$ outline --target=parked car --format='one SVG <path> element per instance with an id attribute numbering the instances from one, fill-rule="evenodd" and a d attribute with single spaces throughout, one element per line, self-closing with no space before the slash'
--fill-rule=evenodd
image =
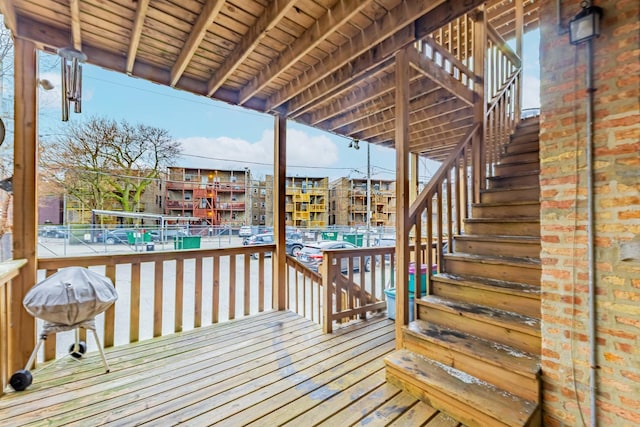
<path id="1" fill-rule="evenodd" d="M 304 245 L 302 242 L 302 236 L 298 233 L 292 233 L 287 235 L 286 242 L 286 254 L 296 257 Z M 273 233 L 262 233 L 260 234 L 253 235 L 244 241 L 243 245 L 273 244 L 275 242 Z M 251 255 L 255 259 L 258 257 L 257 253 Z M 270 251 L 264 255 L 267 256 L 271 256 Z"/>
<path id="2" fill-rule="evenodd" d="M 139 233 L 140 230 L 121 228 L 115 228 L 117 229 L 107 230 L 108 231 L 101 230 L 96 234 L 95 241 L 99 243 L 114 244 L 128 244 L 128 237 L 129 233 Z"/>
<path id="3" fill-rule="evenodd" d="M 323 251 L 330 249 L 358 249 L 359 247 L 349 242 L 341 241 L 326 240 L 307 244 L 304 246 L 297 257 L 300 262 L 312 270 L 317 272 L 322 261 L 323 257 Z M 345 274 L 348 270 L 348 258 L 342 258 L 341 263 L 341 271 Z M 365 271 L 367 272 L 371 270 L 371 259 L 368 255 L 365 259 Z M 360 259 L 359 257 L 354 257 L 353 266 L 354 271 L 359 271 Z"/>
<path id="4" fill-rule="evenodd" d="M 43 237 L 64 238 L 68 238 L 68 230 L 65 226 L 59 225 L 61 226 L 47 226 L 41 227 L 40 231 L 40 235 Z"/>
<path id="5" fill-rule="evenodd" d="M 251 226 L 241 226 L 239 232 L 239 236 L 242 237 L 249 237 L 253 234 L 253 230 Z"/>

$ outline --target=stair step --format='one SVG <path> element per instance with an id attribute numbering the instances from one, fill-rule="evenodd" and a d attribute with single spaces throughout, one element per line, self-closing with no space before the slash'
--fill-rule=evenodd
<path id="1" fill-rule="evenodd" d="M 539 165 L 539 161 L 535 160 L 531 161 L 523 162 L 518 162 L 503 164 L 497 164 L 495 167 L 495 174 L 499 176 L 503 176 L 508 175 L 519 172 L 525 171 L 530 172 L 535 171 L 539 171 L 540 167 Z"/>
<path id="2" fill-rule="evenodd" d="M 539 214 L 540 210 L 540 203 L 537 201 L 510 201 L 508 202 L 482 203 L 477 203 L 472 205 L 472 217 L 489 218 L 500 218 L 509 217 L 513 218 L 524 217 L 531 217 Z"/>
<path id="3" fill-rule="evenodd" d="M 534 142 L 535 141 L 537 145 L 539 138 L 539 130 L 534 127 L 524 128 L 518 131 L 511 136 L 508 145 L 515 144 Z"/>
<path id="4" fill-rule="evenodd" d="M 501 155 L 500 159 L 500 164 L 506 164 L 522 162 L 539 161 L 539 151 L 534 151 L 522 153 Z"/>
<path id="5" fill-rule="evenodd" d="M 535 403 L 518 397 L 456 369 L 437 362 L 428 360 L 407 350 L 397 350 L 385 358 L 388 381 L 399 386 L 415 396 L 455 418 L 469 427 L 482 426 L 532 426 L 540 423 L 540 407 Z"/>
<path id="6" fill-rule="evenodd" d="M 455 242 L 454 247 L 456 252 L 461 252 L 480 255 L 506 256 L 535 258 L 539 257 L 541 248 L 539 237 L 523 236 L 504 236 L 474 235 L 464 234 L 453 237 Z"/>
<path id="7" fill-rule="evenodd" d="M 497 344 L 459 331 L 420 320 L 416 320 L 403 329 L 404 343 L 405 348 L 428 358 L 460 370 L 471 373 L 478 378 L 527 400 L 538 401 L 540 397 L 540 361 L 539 357 L 502 345 Z"/>
<path id="8" fill-rule="evenodd" d="M 416 300 L 418 312 L 416 318 L 470 334 L 492 342 L 496 342 L 532 354 L 540 354 L 541 339 L 540 319 L 520 314 L 476 304 L 465 303 L 433 295 L 429 295 Z"/>
<path id="9" fill-rule="evenodd" d="M 512 201 L 534 200 L 539 201 L 540 197 L 540 193 L 539 184 L 531 186 L 525 186 L 510 188 L 503 188 L 487 189 L 481 190 L 481 202 L 486 203 Z"/>
<path id="10" fill-rule="evenodd" d="M 528 152 L 539 151 L 539 145 L 538 136 L 534 135 L 532 140 L 525 139 L 521 140 L 515 140 L 507 144 L 504 149 L 504 154 L 516 154 Z"/>
<path id="11" fill-rule="evenodd" d="M 518 282 L 536 286 L 540 286 L 541 269 L 540 260 L 535 258 L 498 257 L 485 255 L 477 255 L 461 253 L 457 252 L 452 254 L 446 254 L 444 258 L 445 262 L 445 271 L 452 274 L 463 275 L 467 275 L 511 282 Z"/>
<path id="12" fill-rule="evenodd" d="M 492 176 L 487 179 L 489 188 L 511 188 L 521 186 L 528 186 L 539 185 L 539 170 L 523 170 L 502 176 Z"/>
<path id="13" fill-rule="evenodd" d="M 472 276 L 466 276 L 447 273 L 440 273 L 432 277 L 431 294 L 442 297 L 466 303 L 480 304 L 495 308 L 519 313 L 531 317 L 540 318 L 540 287 L 517 282 L 511 282 Z"/>
<path id="14" fill-rule="evenodd" d="M 519 218 L 469 218 L 464 221 L 466 234 L 479 235 L 493 235 L 516 236 L 529 236 L 540 237 L 540 217 L 521 217 Z"/>

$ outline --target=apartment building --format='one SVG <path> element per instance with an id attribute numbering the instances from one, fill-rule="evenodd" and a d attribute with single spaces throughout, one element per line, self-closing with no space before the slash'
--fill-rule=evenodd
<path id="1" fill-rule="evenodd" d="M 165 183 L 165 214 L 175 216 L 197 217 L 201 219 L 201 224 L 237 226 L 249 224 L 251 220 L 251 205 L 248 200 L 249 194 L 247 190 L 248 184 L 251 180 L 250 172 L 247 168 L 238 170 L 198 169 L 175 167 L 169 167 L 167 179 Z"/>
<path id="2" fill-rule="evenodd" d="M 331 182 L 329 186 L 330 203 L 328 212 L 330 225 L 363 226 L 367 224 L 367 179 L 354 179 L 342 177 Z M 389 180 L 371 179 L 371 198 L 370 205 L 372 226 L 378 226 L 391 227 L 395 225 L 395 181 Z"/>
<path id="3" fill-rule="evenodd" d="M 328 226 L 328 177 L 286 177 L 285 218 L 286 225 L 299 228 L 319 229 Z M 266 219 L 267 225 L 273 224 L 273 176 L 269 175 L 266 178 Z"/>

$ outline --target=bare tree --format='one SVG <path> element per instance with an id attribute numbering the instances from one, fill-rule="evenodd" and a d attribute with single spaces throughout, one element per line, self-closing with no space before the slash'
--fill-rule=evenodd
<path id="1" fill-rule="evenodd" d="M 70 197 L 76 199 L 91 209 L 117 208 L 129 212 L 137 211 L 141 197 L 146 188 L 159 176 L 161 170 L 180 153 L 180 145 L 169 134 L 166 130 L 141 124 L 133 125 L 125 121 L 118 122 L 103 118 L 93 117 L 79 125 L 67 127 L 54 142 L 43 144 L 41 158 L 42 174 L 48 174 L 49 179 L 57 182 L 67 193 Z"/>

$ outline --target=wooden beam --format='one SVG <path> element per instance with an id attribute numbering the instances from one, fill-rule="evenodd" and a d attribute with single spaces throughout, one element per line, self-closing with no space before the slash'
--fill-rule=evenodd
<path id="1" fill-rule="evenodd" d="M 15 34 L 16 26 L 17 28 L 17 22 L 14 4 L 14 0 L 0 0 L 0 11 L 3 16 L 4 25 L 9 29 Z"/>
<path id="2" fill-rule="evenodd" d="M 142 31 L 144 26 L 144 22 L 148 8 L 150 0 L 138 0 L 136 13 L 133 27 L 131 31 L 129 48 L 127 58 L 125 72 L 130 75 L 133 71 L 134 66 Z"/>
<path id="3" fill-rule="evenodd" d="M 292 64 L 296 63 L 307 54 L 325 40 L 326 35 L 342 25 L 347 23 L 364 8 L 368 7 L 372 0 L 361 1 L 355 0 L 346 0 L 337 2 L 335 6 L 319 19 L 316 24 L 307 29 L 296 41 L 277 58 L 265 67 L 240 93 L 240 102 L 243 104 L 290 67 Z M 271 106 L 275 108 L 283 103 Z"/>
<path id="4" fill-rule="evenodd" d="M 208 83 L 208 96 L 213 95 L 255 49 L 259 45 L 261 41 L 284 17 L 291 10 L 295 4 L 297 0 L 274 0 L 270 5 L 266 7 L 265 12 L 249 30 L 242 40 L 227 57 L 224 63 L 212 76 Z"/>
<path id="5" fill-rule="evenodd" d="M 78 50 L 82 50 L 81 26 L 80 13 L 80 8 L 79 4 L 80 0 L 70 0 L 71 27 L 73 47 Z"/>
<path id="6" fill-rule="evenodd" d="M 409 232 L 410 228 L 408 212 L 409 208 L 409 136 L 408 132 L 409 126 L 409 76 L 410 70 L 407 49 L 401 49 L 396 55 L 396 121 L 395 132 L 396 166 L 396 248 L 397 269 L 396 274 L 397 279 L 396 292 L 396 319 L 395 324 L 396 334 L 396 348 L 401 349 L 403 345 L 403 329 L 409 322 L 408 268 L 410 256 L 409 247 Z"/>
<path id="7" fill-rule="evenodd" d="M 473 91 L 456 79 L 443 68 L 436 64 L 431 60 L 420 54 L 414 49 L 408 50 L 411 66 L 459 98 L 471 105 L 473 105 Z"/>
<path id="8" fill-rule="evenodd" d="M 171 73 L 170 85 L 174 88 L 200 44 L 212 22 L 219 13 L 225 2 L 224 0 L 207 0 L 194 25 L 191 27 L 189 36 L 184 45 L 176 62 L 172 68 Z"/>
<path id="9" fill-rule="evenodd" d="M 12 282 L 10 313 L 11 322 L 9 334 L 9 350 L 12 370 L 23 369 L 35 345 L 35 319 L 23 308 L 22 301 L 27 292 L 37 281 L 37 231 L 38 217 L 37 188 L 37 119 L 38 115 L 37 102 L 37 66 L 36 47 L 33 43 L 16 37 L 14 43 L 14 93 L 14 154 L 13 193 L 13 258 L 28 261 L 20 273 Z"/>
<path id="10" fill-rule="evenodd" d="M 480 7 L 476 14 L 473 24 L 473 41 L 474 51 L 473 56 L 475 76 L 474 87 L 474 121 L 480 125 L 478 132 L 474 134 L 474 138 L 472 144 L 473 198 L 472 202 L 478 203 L 480 199 L 480 191 L 486 187 L 485 177 L 484 134 L 486 127 L 487 102 L 486 98 L 487 90 L 487 82 L 484 74 L 486 69 L 487 33 L 486 14 L 483 7 Z"/>
<path id="11" fill-rule="evenodd" d="M 273 256 L 273 304 L 275 309 L 280 310 L 286 310 L 286 229 L 285 216 L 286 208 L 285 204 L 286 192 L 286 120 L 283 116 L 277 115 L 274 118 L 274 196 L 273 215 L 274 237 L 276 245 L 276 250 Z"/>

